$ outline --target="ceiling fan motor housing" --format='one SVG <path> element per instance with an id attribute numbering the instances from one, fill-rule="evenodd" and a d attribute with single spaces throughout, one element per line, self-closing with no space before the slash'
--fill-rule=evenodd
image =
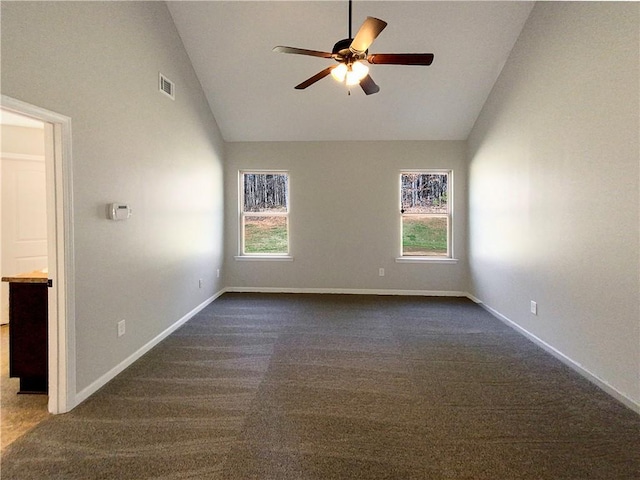
<path id="1" fill-rule="evenodd" d="M 351 63 L 360 60 L 365 59 L 367 55 L 367 50 L 361 54 L 354 53 L 350 48 L 353 39 L 349 38 L 338 41 L 333 47 L 332 54 L 337 62 L 344 62 Z"/>

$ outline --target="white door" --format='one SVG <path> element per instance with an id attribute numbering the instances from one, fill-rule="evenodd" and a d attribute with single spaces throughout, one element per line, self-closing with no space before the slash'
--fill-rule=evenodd
<path id="1" fill-rule="evenodd" d="M 45 159 L 34 156 L 13 157 L 8 155 L 1 158 L 1 180 L 2 250 L 2 276 L 12 275 L 45 269 L 47 265 L 47 227 Z M 2 302 L 1 323 L 8 323 L 8 284 L 2 282 Z"/>

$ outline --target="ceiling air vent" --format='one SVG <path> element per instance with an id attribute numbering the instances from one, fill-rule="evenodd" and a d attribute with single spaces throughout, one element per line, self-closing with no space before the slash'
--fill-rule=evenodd
<path id="1" fill-rule="evenodd" d="M 175 84 L 166 77 L 161 73 L 159 75 L 159 90 L 163 93 L 168 96 L 173 100 L 175 100 Z"/>

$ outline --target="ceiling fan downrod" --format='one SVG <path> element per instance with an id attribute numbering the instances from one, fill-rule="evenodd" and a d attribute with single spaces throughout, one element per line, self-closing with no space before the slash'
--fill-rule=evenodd
<path id="1" fill-rule="evenodd" d="M 351 39 L 352 39 L 352 0 L 349 0 L 349 15 L 348 34 L 348 38 Z"/>

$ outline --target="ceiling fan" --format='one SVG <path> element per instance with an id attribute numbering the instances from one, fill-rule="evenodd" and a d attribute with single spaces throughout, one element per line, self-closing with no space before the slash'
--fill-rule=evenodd
<path id="1" fill-rule="evenodd" d="M 410 65 L 430 66 L 435 56 L 431 53 L 387 53 L 369 54 L 368 49 L 388 23 L 384 21 L 373 17 L 367 17 L 354 37 L 352 37 L 352 0 L 349 0 L 349 38 L 338 41 L 334 46 L 331 53 L 285 46 L 275 46 L 272 51 L 282 53 L 295 54 L 334 59 L 338 63 L 328 67 L 294 87 L 299 90 L 305 89 L 330 74 L 339 82 L 345 82 L 347 86 L 360 85 L 366 95 L 376 94 L 380 89 L 368 73 L 369 69 L 362 61 L 374 64 Z"/>

